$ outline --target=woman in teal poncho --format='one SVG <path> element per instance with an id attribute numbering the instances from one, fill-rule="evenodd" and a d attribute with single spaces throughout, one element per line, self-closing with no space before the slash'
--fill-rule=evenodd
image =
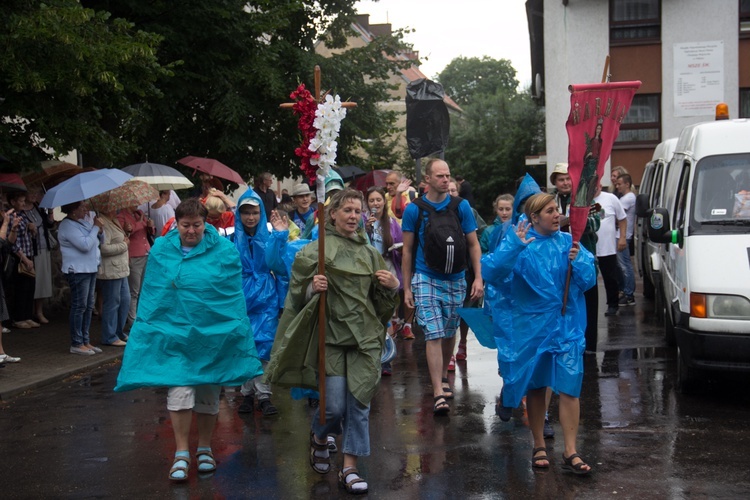
<path id="1" fill-rule="evenodd" d="M 357 457 L 369 455 L 369 406 L 380 378 L 380 359 L 386 333 L 386 325 L 396 304 L 399 282 L 395 275 L 388 271 L 381 255 L 369 243 L 361 226 L 363 199 L 362 192 L 348 189 L 334 194 L 328 208 L 325 245 L 325 275 L 318 274 L 318 242 L 309 244 L 298 253 L 293 264 L 290 286 L 267 371 L 270 381 L 282 385 L 313 388 L 317 387 L 317 318 L 319 294 L 326 291 L 326 373 L 324 378 L 326 386 L 326 425 L 320 425 L 317 410 L 313 419 L 311 437 L 310 464 L 315 472 L 325 474 L 331 470 L 327 440 L 327 434 L 341 434 L 343 425 L 343 467 L 339 475 L 340 481 L 350 493 L 366 493 L 368 486 L 356 469 Z"/>
<path id="2" fill-rule="evenodd" d="M 214 228 L 206 225 L 207 209 L 196 199 L 188 199 L 175 210 L 177 229 L 158 239 L 150 253 L 144 277 L 136 320 L 131 331 L 115 391 L 121 391 L 144 387 L 169 387 L 167 403 L 175 436 L 176 454 L 168 479 L 175 481 L 187 481 L 190 462 L 188 442 L 193 413 L 197 413 L 198 441 L 196 456 L 199 472 L 211 472 L 217 467 L 211 451 L 211 438 L 218 414 L 221 385 L 236 386 L 262 373 L 245 307 L 239 256 L 232 242 L 220 236 Z"/>
<path id="3" fill-rule="evenodd" d="M 506 280 L 510 277 L 512 293 L 509 297 L 511 327 L 503 329 L 499 333 L 504 339 L 504 349 L 498 349 L 498 357 L 504 380 L 503 395 L 504 407 L 516 408 L 525 394 L 533 439 L 532 466 L 536 468 L 549 468 L 549 463 L 543 433 L 546 405 L 545 397 L 547 386 L 560 393 L 560 419 L 564 437 L 563 468 L 578 474 L 588 474 L 591 469 L 575 450 L 580 410 L 579 398 L 583 374 L 583 355 L 585 347 L 586 308 L 583 293 L 596 284 L 594 258 L 586 249 L 573 245 L 571 235 L 559 231 L 559 213 L 553 196 L 541 193 L 530 197 L 526 203 L 525 213 L 530 225 L 523 221 L 509 231 L 496 250 L 482 260 L 482 274 L 487 283 L 497 287 L 507 286 Z M 573 265 L 566 312 L 561 314 L 568 265 Z"/>

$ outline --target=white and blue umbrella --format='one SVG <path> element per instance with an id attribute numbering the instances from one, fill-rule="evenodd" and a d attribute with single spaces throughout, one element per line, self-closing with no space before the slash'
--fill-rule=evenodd
<path id="1" fill-rule="evenodd" d="M 158 190 L 175 190 L 192 188 L 194 185 L 191 181 L 177 170 L 165 165 L 145 162 L 143 163 L 135 164 L 122 168 L 123 171 L 132 175 L 135 180 L 139 180 L 145 182 Z"/>
<path id="2" fill-rule="evenodd" d="M 85 200 L 120 186 L 133 176 L 119 169 L 101 169 L 93 171 L 80 173 L 47 191 L 39 205 L 43 208 L 53 208 Z"/>

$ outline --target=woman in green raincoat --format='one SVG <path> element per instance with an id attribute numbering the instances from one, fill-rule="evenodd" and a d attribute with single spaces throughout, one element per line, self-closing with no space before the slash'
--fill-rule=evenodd
<path id="1" fill-rule="evenodd" d="M 290 286 L 267 372 L 271 382 L 292 387 L 317 388 L 317 326 L 319 294 L 326 291 L 326 343 L 325 350 L 326 424 L 319 424 L 318 408 L 314 414 L 310 439 L 310 464 L 315 472 L 325 474 L 331 470 L 326 435 L 343 433 L 343 466 L 338 479 L 350 493 L 365 493 L 368 487 L 356 469 L 358 456 L 369 456 L 369 406 L 380 378 L 380 360 L 386 333 L 386 326 L 397 300 L 399 281 L 387 268 L 382 256 L 370 245 L 360 224 L 364 197 L 361 192 L 349 189 L 337 193 L 332 197 L 327 212 L 325 248 L 325 275 L 318 273 L 318 242 L 309 244 L 298 253 L 293 265 Z"/>

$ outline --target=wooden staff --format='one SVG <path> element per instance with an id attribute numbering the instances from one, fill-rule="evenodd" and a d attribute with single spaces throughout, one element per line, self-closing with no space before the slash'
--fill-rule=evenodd
<path id="1" fill-rule="evenodd" d="M 326 292 L 322 291 L 319 295 L 318 332 L 318 375 L 319 407 L 319 421 L 322 426 L 326 423 L 326 393 L 325 386 L 326 368 L 325 351 L 326 329 Z M 325 179 L 317 175 L 316 182 L 316 194 L 318 198 L 317 208 L 318 226 L 318 274 L 325 275 Z M 325 94 L 321 94 L 321 70 L 317 64 L 314 69 L 314 99 L 319 103 L 325 98 Z M 356 103 L 347 101 L 341 103 L 343 108 L 351 108 L 356 107 Z M 290 109 L 294 107 L 295 103 L 282 103 L 279 108 Z M 323 196 L 319 196 L 322 192 Z"/>

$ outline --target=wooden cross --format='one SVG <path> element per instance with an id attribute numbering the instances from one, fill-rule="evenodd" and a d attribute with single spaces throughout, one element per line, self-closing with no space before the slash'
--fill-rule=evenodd
<path id="1" fill-rule="evenodd" d="M 319 402 L 319 421 L 321 425 L 325 424 L 326 402 L 325 380 L 326 374 L 325 351 L 326 323 L 325 307 L 326 303 L 326 292 L 321 292 L 319 300 L 318 327 L 318 388 L 320 397 Z M 325 274 L 325 209 L 324 205 L 325 197 L 325 189 L 324 180 L 319 175 L 316 182 L 318 225 L 318 274 Z M 314 91 L 313 95 L 317 103 L 322 102 L 328 92 L 321 95 L 321 70 L 317 64 L 314 68 Z M 345 108 L 354 108 L 358 104 L 348 101 L 340 104 Z M 293 109 L 295 103 L 282 103 L 279 108 L 286 109 Z"/>

